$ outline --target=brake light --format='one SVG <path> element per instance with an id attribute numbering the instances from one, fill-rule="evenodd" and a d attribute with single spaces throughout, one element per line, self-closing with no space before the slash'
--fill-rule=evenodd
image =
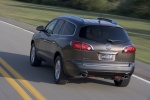
<path id="1" fill-rule="evenodd" d="M 92 51 L 93 49 L 93 47 L 89 44 L 77 41 L 73 41 L 72 40 L 71 45 L 73 49 L 82 50 Z"/>
<path id="2" fill-rule="evenodd" d="M 124 48 L 123 52 L 126 53 L 134 53 L 136 50 L 137 49 L 133 46 L 128 46 Z"/>

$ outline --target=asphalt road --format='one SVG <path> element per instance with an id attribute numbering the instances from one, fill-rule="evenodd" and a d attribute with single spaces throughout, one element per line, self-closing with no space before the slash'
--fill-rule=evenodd
<path id="1" fill-rule="evenodd" d="M 33 34 L 24 30 L 15 27 L 7 24 L 0 21 L 0 100 L 22 100 L 20 99 L 28 100 L 32 99 L 35 100 L 39 99 L 40 100 L 45 100 L 43 99 L 52 100 L 150 100 L 150 83 L 148 83 L 132 76 L 131 81 L 128 87 L 122 88 L 114 86 L 114 84 L 112 80 L 106 80 L 99 78 L 74 79 L 69 80 L 69 82 L 65 85 L 56 85 L 53 80 L 53 69 L 46 64 L 44 62 L 41 67 L 34 67 L 30 66 L 29 59 L 30 45 L 30 41 Z M 32 27 L 27 26 L 30 28 Z"/>

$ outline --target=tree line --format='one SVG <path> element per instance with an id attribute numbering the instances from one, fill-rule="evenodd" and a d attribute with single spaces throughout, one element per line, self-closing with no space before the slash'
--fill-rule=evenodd
<path id="1" fill-rule="evenodd" d="M 139 18 L 146 19 L 150 19 L 150 0 L 18 0 L 16 1 L 21 1 L 31 3 L 42 4 L 47 5 L 51 5 L 62 6 L 72 8 L 83 10 L 90 11 L 99 12 L 115 14 L 127 16 Z"/>

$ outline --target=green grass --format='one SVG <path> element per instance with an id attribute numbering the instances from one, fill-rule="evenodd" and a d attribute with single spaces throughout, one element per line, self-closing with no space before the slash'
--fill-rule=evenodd
<path id="1" fill-rule="evenodd" d="M 58 16 L 66 14 L 76 15 L 80 17 L 91 18 L 93 18 L 101 16 L 101 14 L 99 13 L 95 13 L 77 10 L 67 8 L 51 6 L 47 6 L 32 4 L 24 3 L 11 0 L 0 0 L 0 16 L 2 16 L 10 18 L 23 22 L 36 26 L 40 25 L 44 25 L 52 19 Z M 137 49 L 136 58 L 137 59 L 150 64 L 150 21 L 126 17 L 118 16 L 115 15 L 103 14 L 103 17 L 111 18 L 115 20 L 122 26 L 126 29 L 131 39 L 135 45 Z"/>

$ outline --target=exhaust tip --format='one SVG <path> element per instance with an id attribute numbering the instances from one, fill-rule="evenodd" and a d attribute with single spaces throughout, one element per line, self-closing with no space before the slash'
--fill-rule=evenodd
<path id="1" fill-rule="evenodd" d="M 88 77 L 88 72 L 84 71 L 86 72 L 83 72 L 81 73 L 81 77 Z"/>
<path id="2" fill-rule="evenodd" d="M 88 74 L 86 73 L 81 74 L 82 77 L 88 77 Z"/>
<path id="3" fill-rule="evenodd" d="M 129 78 L 129 75 L 125 75 L 124 78 L 127 79 Z"/>

